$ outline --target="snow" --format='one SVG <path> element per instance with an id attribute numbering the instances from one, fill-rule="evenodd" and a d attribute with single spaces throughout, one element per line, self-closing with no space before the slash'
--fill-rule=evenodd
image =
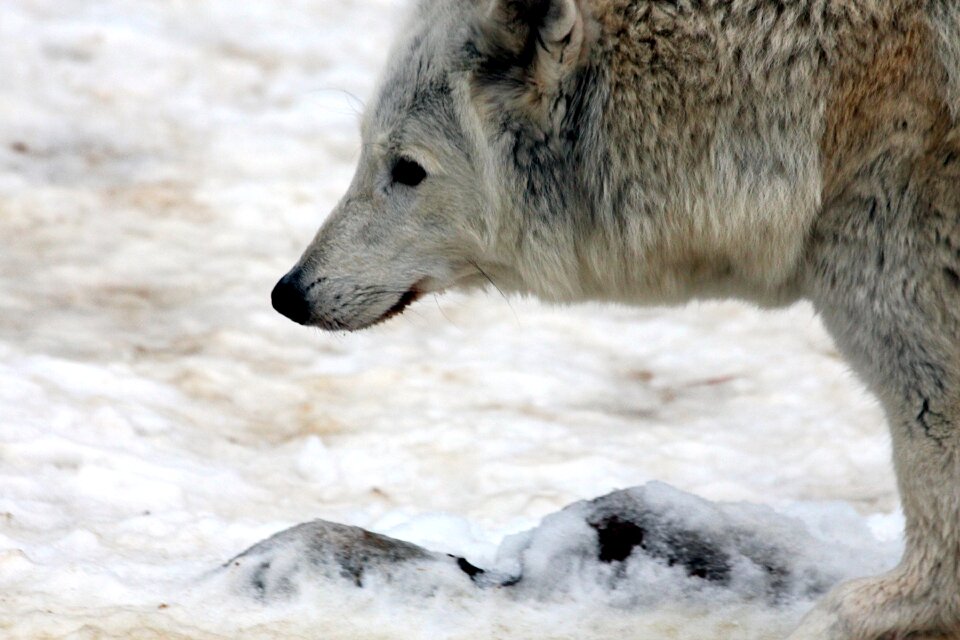
<path id="1" fill-rule="evenodd" d="M 303 579 L 297 599 L 264 604 L 226 587 L 216 569 L 239 552 L 285 528 L 318 518 L 362 527 L 485 566 L 510 563 L 511 538 L 573 502 L 657 480 L 707 501 L 757 505 L 708 509 L 769 509 L 806 525 L 793 548 L 832 575 L 851 575 L 896 562 L 902 525 L 881 411 L 848 371 L 808 306 L 768 313 L 734 303 L 699 304 L 673 310 L 591 306 L 545 307 L 528 300 L 450 294 L 421 301 L 396 320 L 361 334 L 329 335 L 297 327 L 269 309 L 269 288 L 292 264 L 345 188 L 358 155 L 358 111 L 370 92 L 404 3 L 398 0 L 287 0 L 283 2 L 80 0 L 5 0 L 0 7 L 0 326 L 0 636 L 7 638 L 719 638 L 778 638 L 811 603 L 801 596 L 779 604 L 724 591 L 692 600 L 670 590 L 683 584 L 646 565 L 630 586 L 640 605 L 627 606 L 582 578 L 561 597 L 515 597 L 504 591 L 478 593 L 455 572 L 434 595 L 376 583 L 362 589 L 333 581 Z M 530 563 L 584 541 L 549 519 Z M 774 520 L 757 519 L 756 530 L 781 540 Z"/>

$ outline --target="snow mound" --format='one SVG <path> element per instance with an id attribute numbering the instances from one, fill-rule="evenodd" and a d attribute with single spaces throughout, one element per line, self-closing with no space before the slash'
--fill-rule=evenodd
<path id="1" fill-rule="evenodd" d="M 361 588 L 374 585 L 415 597 L 433 596 L 444 591 L 484 590 L 493 588 L 517 599 L 554 600 L 602 600 L 608 606 L 647 609 L 667 603 L 686 601 L 717 605 L 762 601 L 773 607 L 813 599 L 844 578 L 869 571 L 883 557 L 854 545 L 826 545 L 809 533 L 802 522 L 758 505 L 713 503 L 656 481 L 642 486 L 614 492 L 590 501 L 579 501 L 545 518 L 537 528 L 504 539 L 490 568 L 480 568 L 462 557 L 437 552 L 356 527 L 319 520 L 295 526 L 251 547 L 224 565 L 224 572 L 234 589 L 263 601 L 287 600 L 301 593 L 303 585 L 323 580 L 345 582 Z"/>
<path id="2" fill-rule="evenodd" d="M 241 591 L 264 601 L 290 598 L 299 593 L 302 582 L 320 579 L 341 579 L 361 588 L 373 581 L 388 584 L 398 583 L 407 593 L 433 594 L 442 583 L 469 582 L 467 575 L 460 567 L 452 556 L 432 552 L 413 544 L 370 532 L 362 528 L 319 520 L 289 528 L 259 543 L 226 563 L 224 567 Z"/>

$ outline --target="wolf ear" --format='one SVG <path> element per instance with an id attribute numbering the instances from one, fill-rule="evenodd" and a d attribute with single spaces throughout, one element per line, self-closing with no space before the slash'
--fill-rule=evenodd
<path id="1" fill-rule="evenodd" d="M 527 81 L 535 82 L 542 93 L 547 91 L 561 79 L 563 75 L 576 65 L 583 52 L 585 37 L 585 20 L 580 5 L 583 0 L 480 0 L 487 5 L 481 28 L 481 35 L 492 65 L 502 71 L 523 69 Z"/>

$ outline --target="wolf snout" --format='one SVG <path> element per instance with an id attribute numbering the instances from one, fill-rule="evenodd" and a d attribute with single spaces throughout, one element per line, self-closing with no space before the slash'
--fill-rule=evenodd
<path id="1" fill-rule="evenodd" d="M 311 314 L 311 305 L 307 299 L 307 290 L 302 283 L 302 275 L 297 268 L 282 277 L 272 290 L 271 299 L 273 308 L 281 314 L 299 324 L 307 324 Z"/>

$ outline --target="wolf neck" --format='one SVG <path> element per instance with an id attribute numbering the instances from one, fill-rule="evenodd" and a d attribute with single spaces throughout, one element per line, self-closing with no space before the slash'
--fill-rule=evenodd
<path id="1" fill-rule="evenodd" d="M 794 299 L 791 283 L 802 254 L 803 243 L 819 205 L 821 186 L 817 132 L 821 129 L 822 107 L 814 79 L 795 72 L 798 68 L 816 74 L 814 33 L 793 34 L 794 44 L 772 52 L 757 52 L 757 45 L 768 33 L 724 34 L 714 28 L 718 11 L 731 11 L 732 3 L 705 3 L 697 11 L 637 0 L 596 0 L 595 7 L 600 34 L 588 61 L 564 81 L 551 103 L 545 130 L 516 129 L 507 146 L 517 181 L 508 188 L 520 221 L 512 250 L 523 285 L 542 297 L 560 300 L 599 299 L 657 303 L 682 301 L 692 297 L 737 296 L 772 303 Z M 782 3 L 759 0 L 743 3 L 743 11 L 775 12 Z M 746 53 L 767 58 L 750 63 L 736 57 Z M 755 23 L 776 25 L 782 23 L 757 19 Z"/>
<path id="2" fill-rule="evenodd" d="M 601 67 L 591 63 L 579 69 L 553 94 L 544 98 L 540 111 L 532 120 L 529 113 L 508 115 L 509 124 L 501 125 L 500 151 L 510 166 L 501 197 L 505 223 L 498 241 L 499 262 L 515 273 L 503 275 L 515 281 L 515 288 L 531 292 L 547 300 L 570 301 L 597 298 L 597 284 L 589 282 L 591 269 L 584 269 L 582 252 L 592 246 L 594 233 L 604 228 L 604 222 L 594 218 L 609 209 L 605 192 L 611 181 L 608 175 L 609 155 L 602 137 L 604 118 L 602 111 L 607 105 L 607 82 Z"/>

